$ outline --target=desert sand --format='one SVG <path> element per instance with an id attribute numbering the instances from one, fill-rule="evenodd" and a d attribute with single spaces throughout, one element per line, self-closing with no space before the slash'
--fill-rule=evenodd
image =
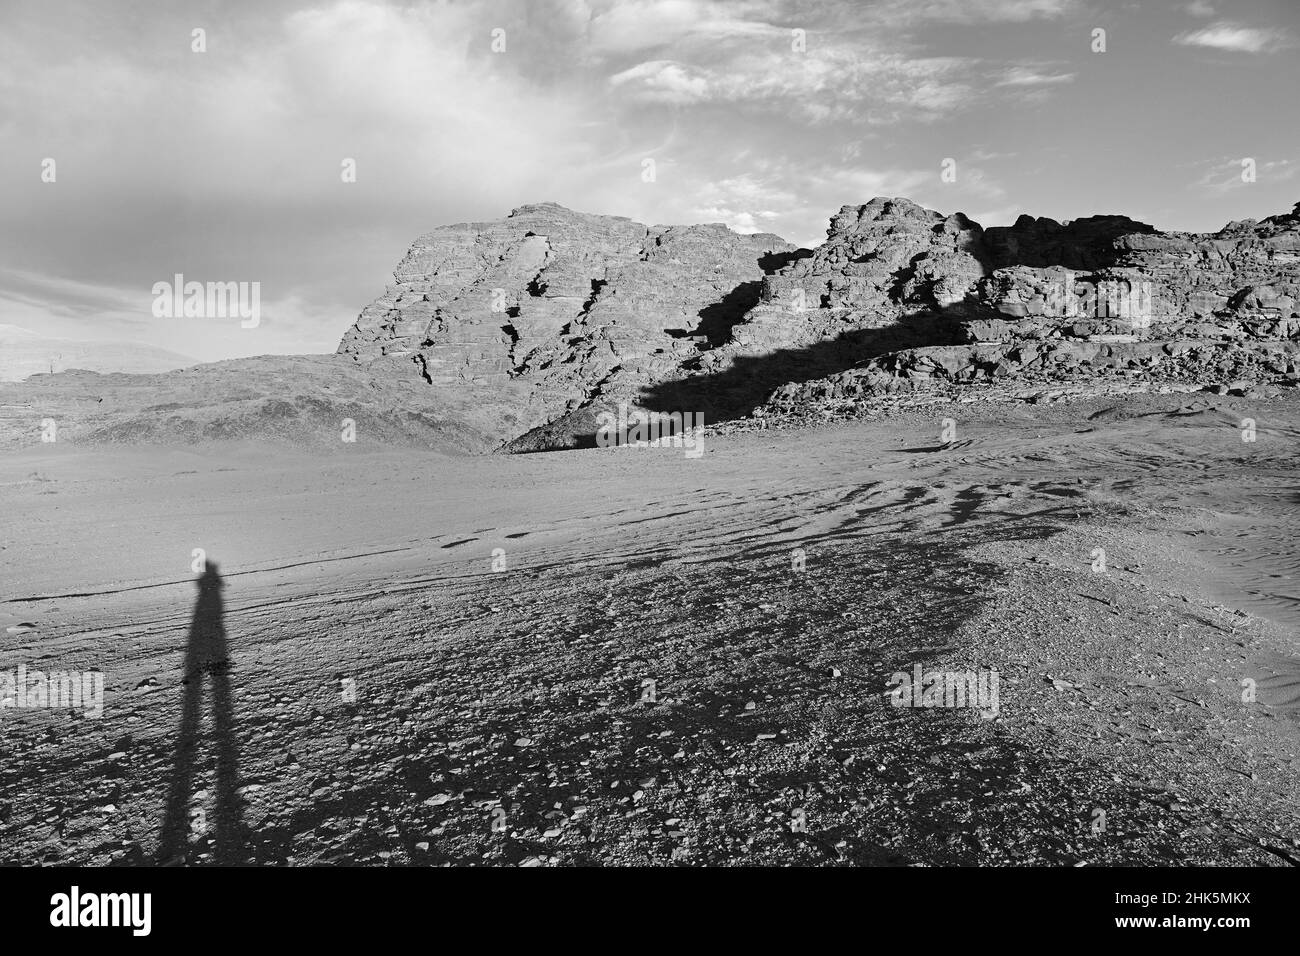
<path id="1" fill-rule="evenodd" d="M 0 669 L 102 670 L 104 711 L 0 709 L 0 863 L 689 864 L 1295 864 L 1299 859 L 1296 704 L 1300 681 L 1296 472 L 1300 401 L 1197 394 L 1026 404 L 932 405 L 801 429 L 747 427 L 708 434 L 702 458 L 671 448 L 618 448 L 472 457 L 362 443 L 307 448 L 255 442 L 123 447 L 44 445 L 9 450 L 0 462 Z M 968 708 L 894 707 L 890 678 L 921 668 L 999 673 L 996 715 Z"/>

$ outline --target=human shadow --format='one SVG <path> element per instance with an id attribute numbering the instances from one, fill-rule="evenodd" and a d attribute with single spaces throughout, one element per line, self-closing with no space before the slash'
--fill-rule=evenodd
<path id="1" fill-rule="evenodd" d="M 177 737 L 174 768 L 156 858 L 160 862 L 187 862 L 192 837 L 207 838 L 212 844 L 212 861 L 218 863 L 238 863 L 244 859 L 245 851 L 238 786 L 238 754 L 229 674 L 230 666 L 221 590 L 224 586 L 216 564 L 209 561 L 197 581 L 198 593 L 190 628 L 184 666 L 182 714 Z M 200 766 L 201 701 L 205 677 L 210 687 L 212 721 L 208 757 Z M 195 779 L 200 769 L 213 768 L 213 799 L 191 809 Z"/>

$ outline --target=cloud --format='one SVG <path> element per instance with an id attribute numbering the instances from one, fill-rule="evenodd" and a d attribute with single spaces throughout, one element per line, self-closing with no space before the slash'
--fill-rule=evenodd
<path id="1" fill-rule="evenodd" d="M 47 275 L 29 270 L 6 268 L 0 268 L 0 282 L 3 286 L 9 303 L 27 306 L 40 306 L 63 318 L 92 320 L 105 313 L 128 312 L 144 307 L 142 314 L 148 314 L 149 295 L 147 289 L 127 290 L 112 286 Z"/>
<path id="2" fill-rule="evenodd" d="M 934 20 L 968 24 L 984 22 L 1024 22 L 1036 19 L 1050 19 L 1062 17 L 1077 10 L 1079 6 L 1077 0 L 891 0 L 879 10 L 883 21 L 889 22 Z"/>
<path id="3" fill-rule="evenodd" d="M 609 87 L 635 101 L 683 106 L 710 103 L 746 104 L 775 110 L 813 122 L 849 120 L 870 123 L 894 123 L 907 119 L 930 121 L 961 108 L 975 93 L 969 76 L 975 61 L 951 57 L 911 57 L 886 53 L 866 57 L 848 48 L 831 48 L 800 54 L 753 50 L 735 55 L 717 66 L 692 65 L 674 60 L 648 60 L 610 76 Z"/>
<path id="4" fill-rule="evenodd" d="M 186 355 L 201 355 L 209 359 L 301 351 L 332 352 L 343 329 L 321 326 L 321 305 L 296 291 L 276 298 L 261 297 L 261 323 L 255 328 L 242 328 L 238 319 L 208 318 L 154 319 L 152 285 L 132 288 L 86 282 L 63 276 L 0 267 L 0 321 L 37 329 L 43 334 L 79 341 L 137 341 Z M 203 280 L 207 277 L 188 274 L 186 280 Z M 159 276 L 158 281 L 172 281 L 172 275 Z"/>
<path id="5" fill-rule="evenodd" d="M 520 74 L 528 62 L 524 55 L 492 54 L 488 27 L 472 8 L 430 3 L 399 7 L 358 0 L 345 0 L 302 8 L 273 23 L 208 29 L 209 53 L 190 54 L 187 30 L 168 59 L 130 56 L 121 45 L 108 44 L 50 66 L 14 47 L 0 61 L 0 94 L 27 107 L 20 115 L 27 140 L 63 142 L 78 168 L 78 182 L 161 197 L 194 196 L 194 183 L 202 184 L 200 202 L 247 204 L 258 198 L 275 203 L 323 201 L 339 197 L 341 160 L 356 158 L 359 184 L 380 175 L 432 188 L 452 186 L 481 192 L 489 185 L 541 186 L 555 167 L 584 160 L 593 137 L 586 104 L 537 86 Z M 522 30 L 508 38 L 523 46 Z"/>
<path id="6" fill-rule="evenodd" d="M 995 86 L 1002 87 L 1039 87 L 1056 85 L 1072 82 L 1077 74 L 1071 73 L 1057 73 L 1043 72 L 1035 68 L 1026 66 L 1015 66 L 1004 71 L 1000 79 L 995 82 Z"/>
<path id="7" fill-rule="evenodd" d="M 673 61 L 657 60 L 640 63 L 611 77 L 609 83 L 613 88 L 632 87 L 640 98 L 647 101 L 682 105 L 707 101 L 712 95 L 710 78 L 703 72 Z"/>
<path id="8" fill-rule="evenodd" d="M 816 124 L 843 122 L 879 125 L 938 121 L 970 106 L 990 84 L 981 74 L 982 61 L 979 57 L 931 55 L 910 31 L 931 22 L 1018 22 L 1066 15 L 1077 6 L 1072 0 L 888 0 L 871 5 L 835 3 L 803 8 L 734 0 L 707 4 L 699 0 L 635 0 L 614 5 L 591 18 L 588 34 L 598 56 L 608 58 L 671 47 L 672 56 L 639 57 L 629 63 L 625 57 L 608 79 L 609 89 L 630 102 L 678 107 L 728 104 L 782 112 L 783 117 Z M 995 83 L 1029 92 L 1072 81 L 1073 73 L 1027 65 L 1006 70 Z M 791 24 L 800 24 L 803 46 L 791 45 Z"/>
<path id="9" fill-rule="evenodd" d="M 1288 36 L 1281 31 L 1247 27 L 1225 21 L 1218 21 L 1206 27 L 1176 35 L 1172 42 L 1178 45 L 1200 47 L 1235 52 L 1255 53 L 1272 52 L 1291 45 Z"/>
<path id="10" fill-rule="evenodd" d="M 1077 9 L 1079 0 L 876 0 L 868 5 L 857 0 L 831 0 L 812 6 L 772 0 L 617 0 L 592 13 L 584 3 L 572 9 L 576 18 L 586 9 L 590 18 L 583 28 L 588 55 L 605 59 L 671 47 L 676 54 L 687 50 L 707 56 L 741 44 L 791 48 L 792 30 L 801 28 L 808 36 L 809 49 L 834 44 L 860 46 L 865 37 L 900 33 L 903 29 L 926 22 L 978 23 L 1017 22 L 1061 17 Z"/>
<path id="11" fill-rule="evenodd" d="M 96 315 L 120 330 L 149 314 L 149 300 L 121 299 L 179 271 L 205 281 L 262 281 L 265 329 L 232 337 L 222 330 L 190 327 L 209 351 L 180 342 L 178 350 L 210 357 L 273 351 L 329 350 L 420 230 L 490 208 L 495 216 L 581 180 L 596 158 L 630 148 L 607 112 L 593 108 L 594 98 L 532 81 L 527 56 L 491 53 L 490 25 L 477 8 L 429 3 L 402 6 L 346 0 L 306 6 L 284 15 L 237 16 L 208 26 L 208 53 L 191 53 L 188 13 L 131 22 L 129 37 L 85 43 L 30 20 L 0 34 L 0 99 L 7 114 L 0 124 L 0 201 L 8 225 L 0 234 L 0 260 L 13 267 L 101 289 L 90 295 L 70 284 L 39 294 L 13 275 L 0 276 L 0 288 L 31 325 L 43 305 L 47 323 L 83 335 L 67 323 Z M 45 184 L 30 172 L 44 155 L 57 159 L 58 182 Z M 356 159 L 357 182 L 345 183 L 340 176 L 343 159 Z M 515 29 L 509 43 L 525 48 L 528 33 Z"/>
<path id="12" fill-rule="evenodd" d="M 624 54 L 634 54 L 665 47 L 697 49 L 720 42 L 744 40 L 779 39 L 789 45 L 790 29 L 765 22 L 769 13 L 780 13 L 779 8 L 768 9 L 768 4 L 722 0 L 631 0 L 631 2 L 616 3 L 590 17 L 585 29 L 588 54 L 601 58 L 609 58 Z"/>
<path id="13" fill-rule="evenodd" d="M 974 162 L 986 162 L 991 160 L 995 160 L 1013 158 L 1020 154 L 1016 151 L 998 151 L 990 150 L 985 147 L 980 147 L 968 154 L 967 159 Z"/>
<path id="14" fill-rule="evenodd" d="M 969 207 L 986 209 L 1005 200 L 1007 191 L 979 166 L 959 158 L 957 183 L 942 184 L 938 161 L 930 170 L 892 166 L 871 167 L 858 162 L 846 165 L 831 161 L 811 162 L 783 158 L 756 163 L 757 171 L 722 180 L 696 182 L 688 191 L 694 201 L 681 209 L 688 221 L 720 221 L 740 232 L 772 232 L 800 245 L 814 246 L 823 241 L 829 217 L 843 205 L 864 203 L 877 196 L 908 198 L 946 213 Z"/>
<path id="15" fill-rule="evenodd" d="M 1195 0 L 1184 7 L 1184 11 L 1189 15 L 1197 17 L 1212 17 L 1215 13 L 1214 8 L 1205 0 Z"/>
<path id="16" fill-rule="evenodd" d="M 1243 179 L 1245 158 L 1219 158 L 1203 165 L 1204 172 L 1192 186 L 1212 195 L 1224 195 L 1241 188 L 1258 184 L 1275 184 L 1289 181 L 1300 174 L 1300 162 L 1288 159 L 1254 162 L 1255 182 L 1249 182 Z"/>
<path id="17" fill-rule="evenodd" d="M 724 223 L 737 232 L 746 233 L 775 231 L 774 226 L 798 204 L 798 198 L 794 191 L 752 174 L 743 174 L 739 176 L 705 184 L 696 191 L 696 204 L 686 211 L 692 219 L 703 222 L 715 221 Z"/>

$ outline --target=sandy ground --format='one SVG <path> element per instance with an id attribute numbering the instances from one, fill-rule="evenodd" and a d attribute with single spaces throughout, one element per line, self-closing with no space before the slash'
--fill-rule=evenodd
<path id="1" fill-rule="evenodd" d="M 103 671 L 103 716 L 72 709 L 0 708 L 0 863 L 689 864 L 1285 864 L 1300 861 L 1297 708 L 1300 689 L 1299 402 L 1170 396 L 1052 406 L 944 406 L 821 428 L 710 436 L 702 459 L 671 448 L 628 448 L 475 459 L 349 446 L 315 454 L 253 445 L 102 449 L 50 446 L 7 453 L 0 465 L 0 669 Z M 893 706 L 890 675 L 921 669 L 999 674 L 998 708 Z M 194 549 L 218 568 L 201 583 Z M 1256 419 L 1256 441 L 1242 441 L 1242 418 Z M 953 441 L 940 444 L 943 418 L 954 419 Z"/>

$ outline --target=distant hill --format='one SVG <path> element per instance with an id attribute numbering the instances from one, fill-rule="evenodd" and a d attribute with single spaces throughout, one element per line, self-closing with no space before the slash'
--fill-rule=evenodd
<path id="1" fill-rule="evenodd" d="M 152 373 L 169 371 L 197 364 L 197 359 L 155 347 L 138 343 L 77 340 L 49 337 L 19 326 L 0 324 L 0 381 L 20 381 L 33 374 L 78 369 L 101 372 Z"/>

